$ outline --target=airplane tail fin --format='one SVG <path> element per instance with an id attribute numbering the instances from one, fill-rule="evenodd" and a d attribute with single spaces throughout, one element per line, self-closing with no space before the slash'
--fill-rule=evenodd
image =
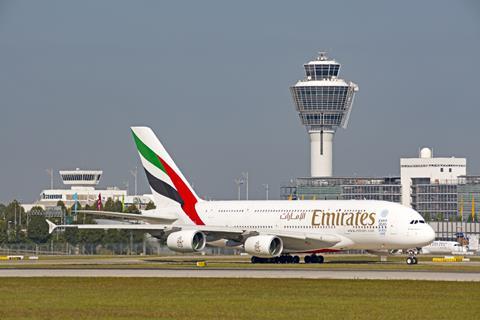
<path id="1" fill-rule="evenodd" d="M 153 195 L 155 200 L 155 204 L 157 208 L 170 207 L 176 203 L 180 204 L 183 210 L 194 223 L 199 224 L 203 224 L 195 210 L 195 204 L 201 200 L 190 185 L 154 133 L 149 127 L 131 127 L 133 137 Z"/>

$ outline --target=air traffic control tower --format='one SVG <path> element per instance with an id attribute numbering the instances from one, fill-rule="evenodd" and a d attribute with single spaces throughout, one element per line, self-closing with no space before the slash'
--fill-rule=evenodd
<path id="1" fill-rule="evenodd" d="M 333 140 L 336 129 L 340 126 L 346 128 L 349 118 L 355 93 L 359 87 L 354 83 L 338 78 L 340 64 L 334 60 L 327 57 L 326 52 L 320 52 L 316 59 L 304 64 L 306 78 L 297 82 L 295 85 L 290 88 L 293 100 L 302 122 L 306 127 L 310 137 L 311 149 L 311 177 L 328 177 L 332 176 L 333 170 L 332 162 L 333 146 Z"/>

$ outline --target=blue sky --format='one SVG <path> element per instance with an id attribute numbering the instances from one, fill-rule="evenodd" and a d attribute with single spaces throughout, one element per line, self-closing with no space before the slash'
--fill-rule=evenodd
<path id="1" fill-rule="evenodd" d="M 26 202 L 34 201 L 50 181 L 45 168 L 100 168 L 104 170 L 103 186 L 133 184 L 129 170 L 140 164 L 129 131 L 130 125 L 147 125 L 153 128 L 200 195 L 214 199 L 236 198 L 234 179 L 243 171 L 249 171 L 251 198 L 263 198 L 263 184 L 269 183 L 271 197 L 278 198 L 280 184 L 309 173 L 309 139 L 293 107 L 288 87 L 303 77 L 302 64 L 323 50 L 342 64 L 341 76 L 360 86 L 347 130 L 340 129 L 335 137 L 334 171 L 337 176 L 398 175 L 400 156 L 415 156 L 422 145 L 432 146 L 437 156 L 467 156 L 469 174 L 480 174 L 480 147 L 478 142 L 480 51 L 480 7 L 476 1 L 262 1 L 201 1 L 113 1 L 0 1 L 0 148 L 2 152 L 0 170 L 0 202 L 16 198 Z M 139 191 L 149 192 L 143 173 L 139 181 Z M 61 186 L 57 174 L 56 185 Z"/>

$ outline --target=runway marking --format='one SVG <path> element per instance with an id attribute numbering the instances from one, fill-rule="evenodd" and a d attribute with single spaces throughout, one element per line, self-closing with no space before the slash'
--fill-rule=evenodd
<path id="1" fill-rule="evenodd" d="M 306 279 L 357 279 L 380 280 L 417 280 L 440 281 L 480 281 L 480 273 L 460 272 L 437 272 L 415 271 L 392 271 L 326 270 L 303 270 L 299 269 L 293 270 L 272 270 L 232 269 L 228 270 L 220 269 L 157 269 L 153 270 L 145 269 L 140 270 L 132 269 L 0 269 L 0 277 L 155 277 L 178 278 L 286 278 L 293 279 L 297 278 Z"/>

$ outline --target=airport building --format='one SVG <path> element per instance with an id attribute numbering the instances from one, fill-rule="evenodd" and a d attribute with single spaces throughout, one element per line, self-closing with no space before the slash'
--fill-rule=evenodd
<path id="1" fill-rule="evenodd" d="M 121 200 L 127 198 L 127 191 L 116 187 L 110 187 L 103 189 L 96 189 L 95 187 L 99 184 L 103 171 L 101 170 L 82 170 L 78 168 L 74 170 L 63 170 L 59 171 L 63 184 L 70 188 L 56 189 L 47 189 L 42 191 L 39 199 L 36 204 L 44 207 L 55 206 L 58 201 L 63 201 L 67 207 L 71 206 L 75 203 L 74 196 L 76 193 L 79 203 L 83 206 L 87 204 L 91 205 L 95 203 L 100 197 L 103 203 L 109 198 L 116 200 Z"/>
<path id="2" fill-rule="evenodd" d="M 396 202 L 412 207 L 420 213 L 428 220 L 457 220 L 463 218 L 473 220 L 476 216 L 475 202 L 480 201 L 480 176 L 466 176 L 466 159 L 451 157 L 434 157 L 430 148 L 422 148 L 418 158 L 400 158 L 400 176 L 392 177 L 320 177 L 298 178 L 281 187 L 281 199 L 340 199 L 344 200 L 355 199 L 382 200 Z"/>

